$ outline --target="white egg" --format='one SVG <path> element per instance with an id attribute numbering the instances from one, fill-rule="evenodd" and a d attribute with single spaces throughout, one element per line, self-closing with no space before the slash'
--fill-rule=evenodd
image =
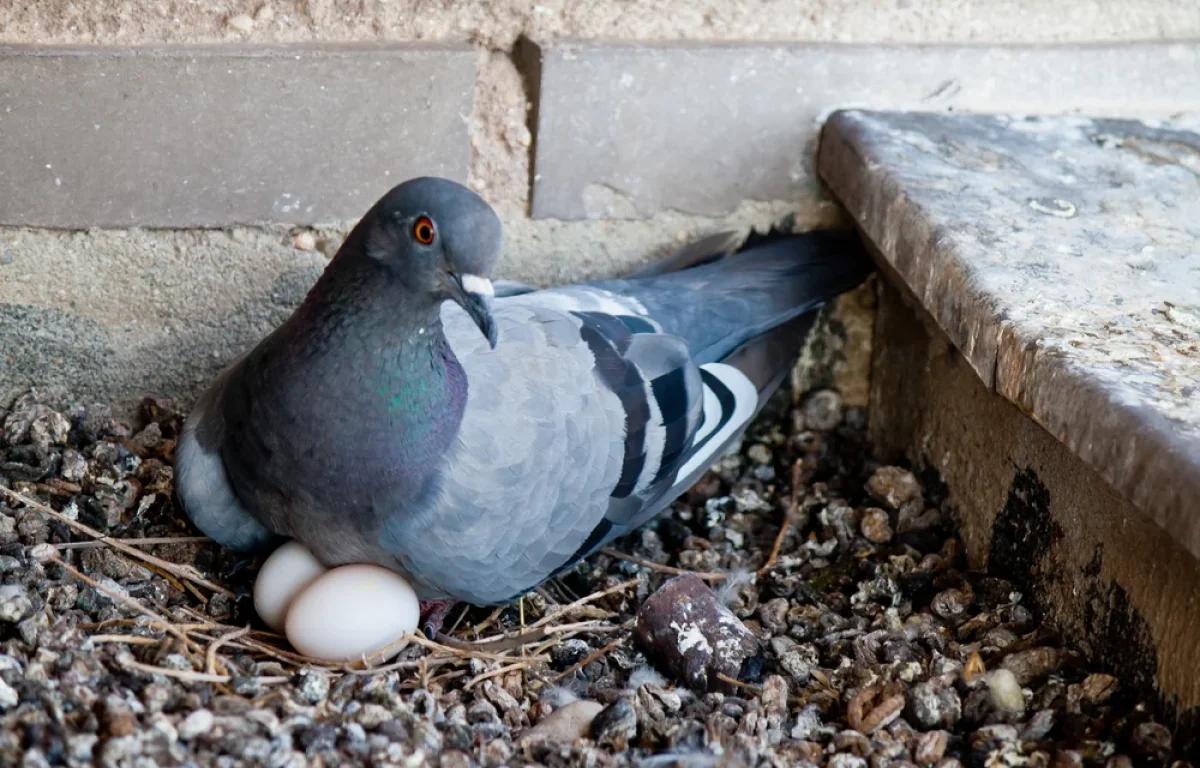
<path id="1" fill-rule="evenodd" d="M 318 578 L 296 598 L 287 614 L 285 634 L 292 645 L 301 654 L 324 661 L 351 661 L 379 651 L 396 642 L 406 633 L 415 631 L 419 621 L 419 601 L 411 586 L 397 573 L 377 565 L 355 564 L 334 568 Z"/>
<path id="2" fill-rule="evenodd" d="M 283 631 L 289 607 L 299 593 L 327 570 L 306 547 L 295 541 L 288 541 L 273 552 L 264 563 L 257 577 L 254 588 L 254 605 L 256 611 L 265 624 L 276 631 Z"/>

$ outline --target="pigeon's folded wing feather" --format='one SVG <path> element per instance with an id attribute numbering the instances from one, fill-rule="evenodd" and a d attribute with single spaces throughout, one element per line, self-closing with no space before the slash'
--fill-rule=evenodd
<path id="1" fill-rule="evenodd" d="M 471 382 L 487 382 L 471 388 L 457 445 L 452 449 L 442 481 L 443 492 L 433 507 L 416 513 L 399 509 L 385 521 L 381 542 L 415 578 L 475 603 L 499 603 L 530 588 L 583 557 L 609 539 L 641 524 L 649 503 L 672 485 L 677 469 L 701 420 L 700 374 L 681 339 L 659 332 L 654 324 L 638 316 L 636 307 L 603 292 L 575 289 L 566 295 L 547 290 L 495 303 L 501 342 L 492 351 L 460 309 L 448 304 L 442 313 L 447 335 Z M 484 567 L 495 579 L 480 581 L 475 572 Z M 420 548 L 405 543 L 420 540 Z"/>

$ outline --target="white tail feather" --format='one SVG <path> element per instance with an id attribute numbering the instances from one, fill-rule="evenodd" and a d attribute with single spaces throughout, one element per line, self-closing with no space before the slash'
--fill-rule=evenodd
<path id="1" fill-rule="evenodd" d="M 703 385 L 703 421 L 694 442 L 698 448 L 676 474 L 677 483 L 718 458 L 717 453 L 730 438 L 745 426 L 757 410 L 759 394 L 755 386 L 739 369 L 724 363 L 710 363 L 701 366 L 701 370 L 711 375 L 732 397 L 732 403 L 722 403 L 723 398 L 705 381 Z"/>

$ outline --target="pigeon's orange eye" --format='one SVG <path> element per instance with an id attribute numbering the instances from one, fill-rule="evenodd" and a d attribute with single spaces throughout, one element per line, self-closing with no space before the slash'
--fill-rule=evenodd
<path id="1" fill-rule="evenodd" d="M 427 217 L 421 216 L 414 223 L 412 232 L 415 239 L 420 243 L 424 245 L 428 245 L 432 244 L 435 238 L 435 229 L 432 220 Z"/>

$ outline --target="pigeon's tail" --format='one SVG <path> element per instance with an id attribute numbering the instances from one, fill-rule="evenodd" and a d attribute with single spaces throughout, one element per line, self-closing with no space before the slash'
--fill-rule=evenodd
<path id="1" fill-rule="evenodd" d="M 628 279 L 643 279 L 686 269 L 714 261 L 734 253 L 744 241 L 736 231 L 726 231 L 705 237 L 674 252 L 668 257 L 655 262 L 628 277 Z"/>
<path id="2" fill-rule="evenodd" d="M 820 308 L 825 302 L 859 285 L 874 268 L 858 239 L 852 232 L 826 232 L 753 235 L 737 251 L 728 233 L 706 238 L 627 278 L 607 284 L 614 292 L 638 301 L 649 315 L 664 331 L 687 340 L 692 358 L 699 364 L 721 362 L 758 337 Z M 802 333 L 783 334 L 802 342 Z"/>
<path id="3" fill-rule="evenodd" d="M 796 360 L 823 303 L 863 283 L 874 267 L 854 233 L 817 232 L 799 235 L 768 234 L 746 242 L 736 253 L 718 237 L 708 238 L 709 250 L 691 247 L 627 279 L 616 290 L 639 301 L 662 330 L 687 339 L 693 360 L 700 366 L 703 386 L 703 421 L 666 497 L 672 498 L 691 484 L 740 437 L 742 431 L 786 378 Z"/>

